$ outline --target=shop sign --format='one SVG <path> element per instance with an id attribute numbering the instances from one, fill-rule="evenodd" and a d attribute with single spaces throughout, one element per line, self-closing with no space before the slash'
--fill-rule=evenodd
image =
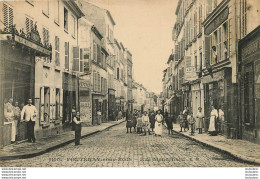
<path id="1" fill-rule="evenodd" d="M 226 20 L 228 19 L 229 12 L 229 8 L 227 7 L 214 19 L 213 19 L 209 25 L 205 27 L 205 35 L 209 35 L 216 29 Z"/>
<path id="2" fill-rule="evenodd" d="M 30 42 L 30 41 L 23 38 L 19 36 L 15 35 L 14 40 L 15 38 L 15 41 L 19 43 L 29 47 L 36 50 L 37 51 L 38 51 L 47 55 L 51 55 L 51 51 L 48 50 L 32 42 Z"/>
<path id="3" fill-rule="evenodd" d="M 260 39 L 259 39 L 255 41 L 249 45 L 242 49 L 241 55 L 243 60 L 249 56 L 259 51 L 260 49 Z"/>

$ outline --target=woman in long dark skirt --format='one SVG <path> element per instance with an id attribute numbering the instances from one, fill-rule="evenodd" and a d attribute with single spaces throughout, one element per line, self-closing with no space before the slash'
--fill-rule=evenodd
<path id="1" fill-rule="evenodd" d="M 81 145 L 83 144 L 80 144 L 81 132 L 81 127 L 80 114 L 78 111 L 75 116 L 74 114 L 73 120 L 75 127 L 75 146 L 80 145 Z"/>
<path id="2" fill-rule="evenodd" d="M 150 122 L 149 120 L 150 124 L 150 128 L 152 129 L 152 133 L 154 131 L 155 123 L 155 115 L 153 111 L 152 111 L 150 115 L 149 114 L 149 118 Z"/>

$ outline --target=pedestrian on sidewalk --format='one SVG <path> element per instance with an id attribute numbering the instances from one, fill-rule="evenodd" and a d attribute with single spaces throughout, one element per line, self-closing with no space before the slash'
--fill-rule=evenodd
<path id="1" fill-rule="evenodd" d="M 80 144 L 81 132 L 81 125 L 80 116 L 80 112 L 76 112 L 76 115 L 75 112 L 73 116 L 73 120 L 75 127 L 75 146 L 80 145 L 81 145 L 83 144 Z"/>
<path id="2" fill-rule="evenodd" d="M 220 114 L 218 114 L 219 116 L 218 120 L 219 118 L 219 134 L 222 135 L 224 134 L 224 126 L 225 122 L 224 115 L 223 107 L 224 109 L 223 105 L 224 104 L 222 104 L 219 109 L 218 113 Z"/>
<path id="3" fill-rule="evenodd" d="M 155 124 L 155 115 L 154 111 L 152 111 L 149 116 L 150 123 L 150 127 L 153 133 L 154 130 Z"/>
<path id="4" fill-rule="evenodd" d="M 122 119 L 122 114 L 121 110 L 120 110 L 117 117 L 117 121 Z"/>
<path id="5" fill-rule="evenodd" d="M 199 134 L 203 134 L 202 133 L 203 124 L 204 116 L 202 112 L 202 108 L 200 106 L 198 109 L 198 114 L 197 112 L 196 118 L 198 122 L 197 124 L 199 125 L 197 127 L 199 131 Z"/>
<path id="6" fill-rule="evenodd" d="M 194 117 L 193 116 L 193 112 L 192 114 L 191 110 L 187 116 L 187 120 L 190 126 L 191 132 L 190 130 L 190 135 L 194 136 L 195 128 L 195 123 L 196 121 Z"/>
<path id="7" fill-rule="evenodd" d="M 32 104 L 32 100 L 30 97 L 28 100 L 28 104 L 23 107 L 21 114 L 21 120 L 23 120 L 25 115 L 25 120 L 27 123 L 27 128 L 28 142 L 32 142 L 35 143 L 36 141 L 34 133 L 34 129 L 37 113 L 36 107 L 33 105 Z"/>
<path id="8" fill-rule="evenodd" d="M 160 111 L 160 109 L 157 113 L 157 115 L 155 117 L 155 136 L 158 136 L 156 135 L 161 136 L 162 134 L 163 125 L 162 127 L 163 123 L 162 125 L 163 122 L 163 117 Z"/>
<path id="9" fill-rule="evenodd" d="M 136 124 L 137 130 L 137 134 L 141 134 L 142 132 L 143 123 L 142 122 L 142 116 L 140 112 L 139 113 L 137 119 L 137 126 Z"/>
<path id="10" fill-rule="evenodd" d="M 217 132 L 215 126 L 216 120 L 218 117 L 218 112 L 215 108 L 213 104 L 211 107 L 212 111 L 211 110 L 210 118 L 209 129 L 208 129 L 210 136 L 216 136 L 217 134 Z"/>
<path id="11" fill-rule="evenodd" d="M 127 123 L 126 121 L 127 134 L 130 129 L 130 133 L 133 133 L 131 132 L 132 124 L 132 118 L 127 108 L 126 115 L 126 119 Z"/>
<path id="12" fill-rule="evenodd" d="M 100 125 L 101 125 L 102 121 L 102 114 L 100 110 L 98 110 L 97 115 L 97 124 Z"/>
<path id="13" fill-rule="evenodd" d="M 173 136 L 173 119 L 172 121 L 173 118 L 168 116 L 168 114 L 167 109 L 166 109 L 164 117 L 165 121 L 167 125 L 168 133 L 168 135 L 172 134 Z"/>
<path id="14" fill-rule="evenodd" d="M 149 116 L 147 115 L 147 111 L 145 111 L 143 116 L 142 117 L 143 128 L 144 132 L 143 136 L 147 135 L 146 134 L 146 131 L 148 131 L 149 135 L 151 135 L 150 131 L 150 127 Z"/>
<path id="15" fill-rule="evenodd" d="M 15 143 L 16 139 L 16 132 L 17 128 L 15 122 L 14 108 L 13 103 L 13 98 L 10 98 L 6 104 L 4 104 L 4 115 L 6 122 L 3 123 L 6 124 L 11 124 L 11 143 Z"/>

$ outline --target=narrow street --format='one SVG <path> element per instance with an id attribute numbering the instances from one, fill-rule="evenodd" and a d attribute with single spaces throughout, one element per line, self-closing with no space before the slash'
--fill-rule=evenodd
<path id="1" fill-rule="evenodd" d="M 113 127 L 108 130 L 80 140 L 82 145 L 75 147 L 73 143 L 53 151 L 33 158 L 25 159 L 3 161 L 2 167 L 64 167 L 188 167 L 245 167 L 250 165 L 239 162 L 225 155 L 176 134 L 172 136 L 167 136 L 167 130 L 164 129 L 162 137 L 157 137 L 153 135 L 144 136 L 140 136 L 135 133 L 126 133 L 125 123 L 120 124 L 120 125 Z"/>

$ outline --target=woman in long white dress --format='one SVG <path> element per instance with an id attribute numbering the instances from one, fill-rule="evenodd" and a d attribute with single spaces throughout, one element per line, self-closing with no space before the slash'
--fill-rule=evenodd
<path id="1" fill-rule="evenodd" d="M 154 129 L 155 133 L 155 137 L 157 135 L 161 136 L 162 134 L 163 124 L 162 126 L 163 118 L 163 117 L 160 111 L 158 111 L 157 115 L 155 117 L 155 131 Z"/>
<path id="2" fill-rule="evenodd" d="M 211 136 L 215 136 L 217 134 L 215 126 L 216 119 L 218 118 L 218 112 L 213 105 L 211 106 L 212 110 L 210 116 L 210 121 L 209 128 L 208 130 Z"/>

